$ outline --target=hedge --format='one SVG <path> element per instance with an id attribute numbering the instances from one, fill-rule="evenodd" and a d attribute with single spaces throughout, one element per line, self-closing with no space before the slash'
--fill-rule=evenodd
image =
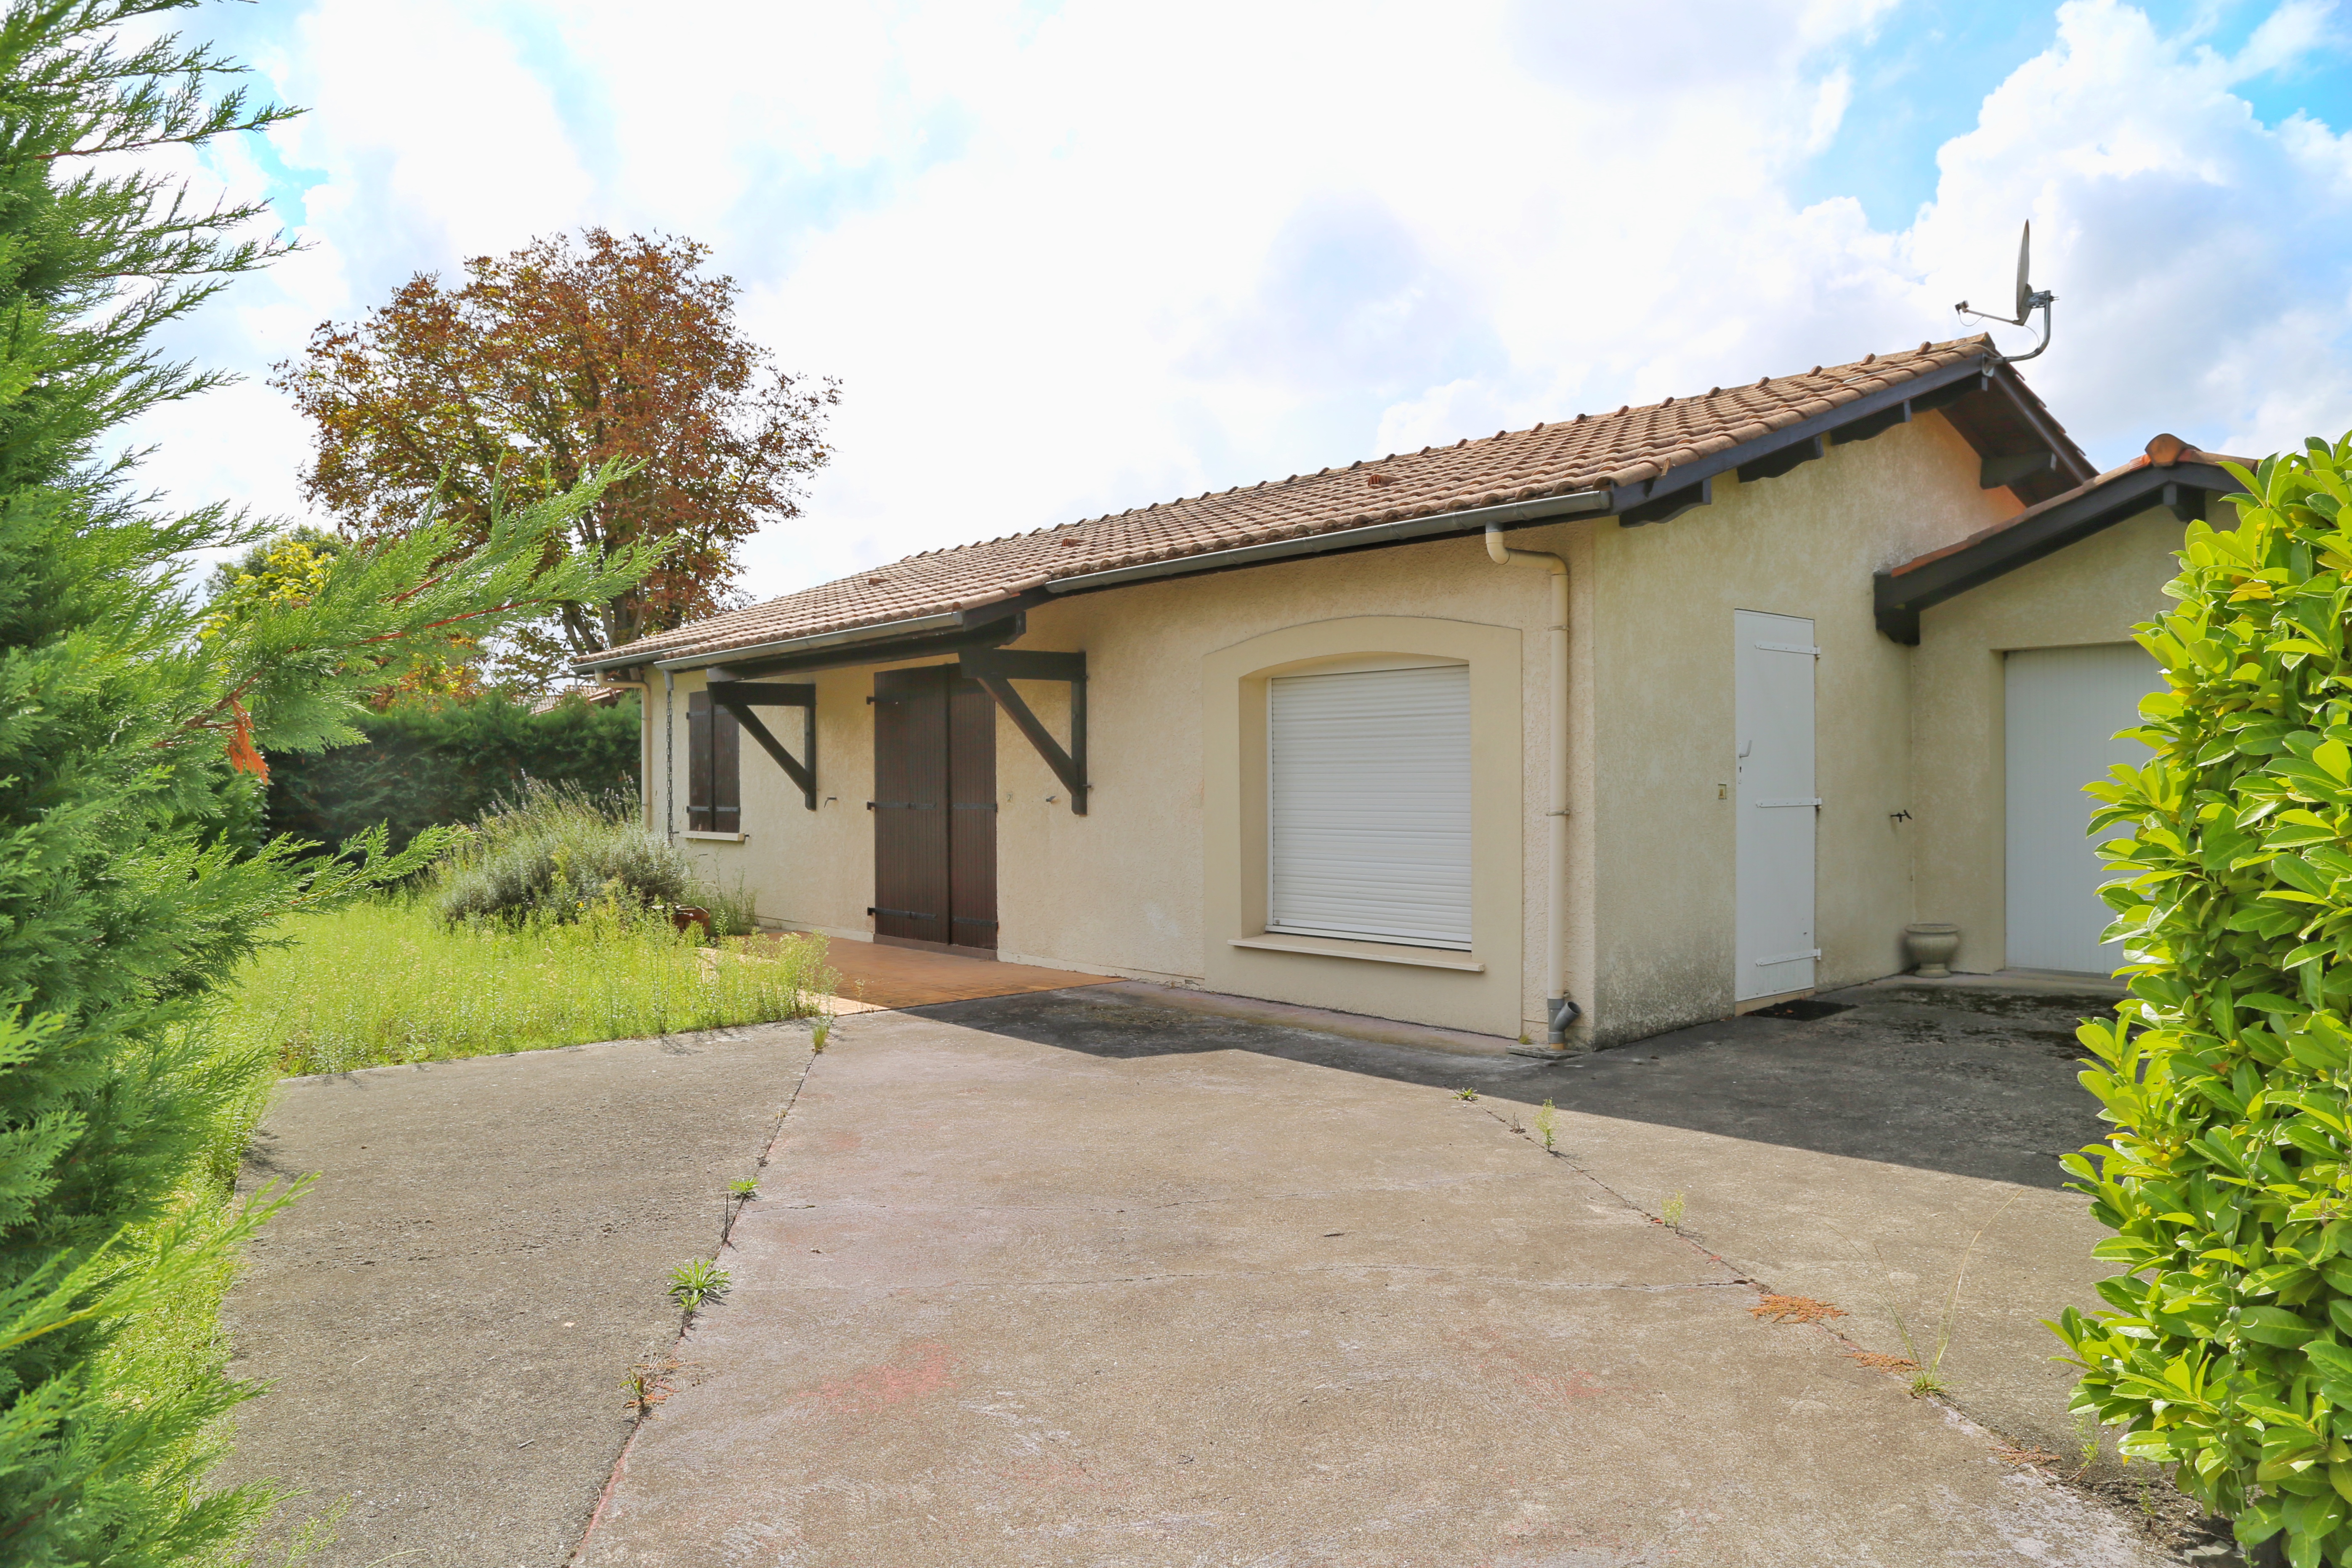
<path id="1" fill-rule="evenodd" d="M 514 797 L 528 781 L 570 785 L 591 794 L 637 790 L 640 752 L 637 696 L 631 691 L 608 707 L 571 700 L 535 714 L 526 703 L 495 693 L 463 701 L 401 705 L 360 721 L 367 742 L 318 752 L 272 755 L 268 812 L 269 831 L 332 846 L 381 823 L 388 826 L 395 848 L 425 826 L 473 820 L 499 799 Z"/>

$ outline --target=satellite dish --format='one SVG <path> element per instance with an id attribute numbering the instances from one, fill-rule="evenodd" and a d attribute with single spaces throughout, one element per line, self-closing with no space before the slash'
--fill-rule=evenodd
<path id="1" fill-rule="evenodd" d="M 2034 309 L 2042 311 L 2042 335 L 2041 342 L 2029 353 L 1999 356 L 1999 363 L 2009 363 L 2034 358 L 2048 348 L 2052 333 L 2050 309 L 2055 299 L 2054 293 L 2032 289 L 2030 280 L 2031 220 L 2024 224 L 2020 242 L 2013 317 L 2003 317 L 1972 310 L 1965 299 L 1955 307 L 1959 314 L 2025 327 Z"/>
<path id="2" fill-rule="evenodd" d="M 2032 290 L 2029 279 L 2031 237 L 2031 225 L 2029 219 L 2023 226 L 2021 239 L 2016 281 L 2014 321 L 2022 326 L 2032 307 Z"/>

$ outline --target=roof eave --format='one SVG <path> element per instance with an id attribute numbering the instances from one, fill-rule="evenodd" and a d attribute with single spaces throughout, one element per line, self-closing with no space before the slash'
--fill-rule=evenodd
<path id="1" fill-rule="evenodd" d="M 2210 496 L 2238 491 L 2240 483 L 2219 466 L 2182 462 L 2173 467 L 2140 466 L 2088 483 L 2038 506 L 2011 524 L 1963 546 L 1875 574 L 1874 606 L 1877 629 L 1896 642 L 1914 646 L 1919 641 L 1919 613 L 2155 507 L 2168 507 L 2184 522 L 2202 517 Z"/>
<path id="2" fill-rule="evenodd" d="M 1609 492 L 1604 489 L 1588 489 L 1498 505 L 1467 509 L 1145 563 L 1086 574 L 1048 583 L 1045 592 L 1056 595 L 1115 587 L 1139 582 L 1219 572 L 1315 554 L 1338 553 L 1484 531 L 1486 527 L 1515 527 L 1606 510 Z"/>
<path id="3" fill-rule="evenodd" d="M 981 605 L 762 643 L 698 649 L 662 658 L 625 647 L 573 662 L 573 668 L 589 672 L 639 664 L 667 672 L 801 655 L 826 649 L 891 641 L 934 633 L 968 629 L 1005 618 L 1036 602 L 1037 595 L 1023 592 Z"/>

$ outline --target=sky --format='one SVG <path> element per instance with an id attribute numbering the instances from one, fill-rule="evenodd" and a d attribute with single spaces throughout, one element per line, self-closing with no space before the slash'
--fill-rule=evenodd
<path id="1" fill-rule="evenodd" d="M 299 519 L 307 428 L 265 377 L 324 321 L 355 321 L 408 278 L 583 226 L 694 237 L 740 286 L 740 323 L 791 372 L 840 380 L 831 463 L 810 481 L 802 512 L 748 542 L 740 589 L 762 599 L 914 552 L 1958 335 L 1954 302 L 2009 297 L 2020 224 L 2033 223 L 2035 285 L 2056 292 L 2054 344 L 2025 374 L 2100 467 L 2120 463 L 2162 429 L 2210 448 L 2256 455 L 2352 426 L 2352 16 L 2333 0 L 1733 0 L 1138 5 L 1132 0 L 706 0 L 692 7 L 611 0 L 262 0 L 181 13 L 305 115 L 178 164 L 196 189 L 263 196 L 306 249 L 222 295 L 172 346 L 246 379 L 146 419 L 147 480 L 167 497 Z"/>

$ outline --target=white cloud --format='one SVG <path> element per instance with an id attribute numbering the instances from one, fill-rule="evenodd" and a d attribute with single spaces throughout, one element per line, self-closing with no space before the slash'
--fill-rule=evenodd
<path id="1" fill-rule="evenodd" d="M 751 587 L 772 594 L 898 554 L 1951 334 L 1950 301 L 2005 292 L 2018 220 L 2035 219 L 2038 281 L 2060 293 L 2058 343 L 2031 374 L 2105 462 L 2165 425 L 2195 440 L 2263 447 L 2352 422 L 2343 356 L 2352 144 L 2308 118 L 2265 128 L 2232 89 L 2335 44 L 2326 6 L 2287 0 L 2228 58 L 2107 0 L 2063 7 L 2057 41 L 1987 98 L 1978 127 L 1943 148 L 1937 196 L 1907 231 L 1874 231 L 1853 200 L 1796 205 L 1793 179 L 1850 112 L 1845 46 L 1900 19 L 1888 0 L 1719 0 L 1645 7 L 1528 0 L 1136 6 L 1116 1 L 710 5 L 647 19 L 636 0 L 383 9 L 316 0 L 261 58 L 291 100 L 318 106 L 271 150 L 313 253 L 241 289 L 205 342 L 251 368 L 294 353 L 316 321 L 364 310 L 408 273 L 585 221 L 696 235 L 744 285 L 744 321 L 790 367 L 844 378 L 835 465 L 817 479 L 806 518 L 753 542 Z M 168 439 L 167 482 L 283 504 L 302 433 L 271 395 L 247 389 L 152 433 Z M 263 177 L 227 159 L 219 178 Z"/>
<path id="2" fill-rule="evenodd" d="M 2109 0 L 2077 0 L 2061 8 L 2057 45 L 2011 75 L 1986 101 L 1978 128 L 1942 149 L 1939 195 L 1906 241 L 1928 294 L 1994 296 L 2007 280 L 2016 220 L 2034 219 L 2037 282 L 2058 292 L 2056 346 L 2031 372 L 2038 388 L 2103 462 L 2119 459 L 2160 427 L 2226 449 L 2263 452 L 2352 424 L 2352 373 L 2344 357 L 2352 225 L 2346 215 L 2347 142 L 2308 119 L 2266 129 L 2231 90 L 2245 67 L 2158 34 L 2142 14 Z M 2244 54 L 2263 52 L 2266 22 Z"/>

